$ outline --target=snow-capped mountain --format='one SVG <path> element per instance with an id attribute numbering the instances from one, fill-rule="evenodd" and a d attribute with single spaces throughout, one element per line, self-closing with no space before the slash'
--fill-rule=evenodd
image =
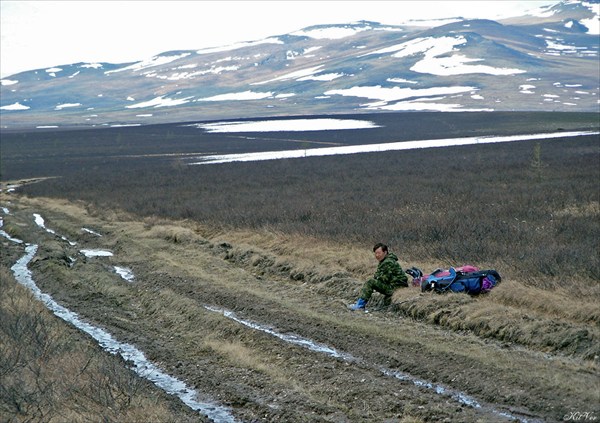
<path id="1" fill-rule="evenodd" d="M 234 118 L 353 113 L 384 111 L 503 111 L 510 110 L 577 111 L 598 112 L 600 84 L 600 2 L 568 0 L 551 7 L 538 9 L 525 16 L 502 21 L 451 19 L 442 24 L 410 23 L 398 27 L 364 21 L 347 24 L 309 27 L 297 32 L 219 48 L 190 51 L 169 51 L 140 62 L 120 64 L 98 63 L 79 63 L 19 73 L 1 81 L 1 127 L 10 129 L 40 126 L 90 126 L 142 124 Z"/>

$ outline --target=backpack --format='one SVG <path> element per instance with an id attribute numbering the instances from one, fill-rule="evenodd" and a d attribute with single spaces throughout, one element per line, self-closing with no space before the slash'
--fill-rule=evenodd
<path id="1" fill-rule="evenodd" d="M 432 291 L 438 293 L 452 292 L 459 293 L 465 293 L 471 295 L 476 295 L 488 292 L 501 282 L 501 277 L 496 270 L 481 270 L 474 266 L 470 265 L 459 267 L 451 267 L 448 269 L 437 269 L 430 274 L 424 276 L 420 269 L 414 267 L 406 270 L 406 273 L 410 274 L 413 278 L 412 286 L 420 286 L 422 292 L 427 292 Z"/>

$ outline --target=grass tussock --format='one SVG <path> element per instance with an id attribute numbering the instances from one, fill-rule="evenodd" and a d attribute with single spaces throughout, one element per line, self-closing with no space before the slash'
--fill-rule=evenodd
<path id="1" fill-rule="evenodd" d="M 498 299 L 494 296 L 495 291 L 489 294 L 474 298 L 460 294 L 451 294 L 441 295 L 429 293 L 416 294 L 408 290 L 398 290 L 394 295 L 390 309 L 397 313 L 417 320 L 447 328 L 457 332 L 469 332 L 483 338 L 489 338 L 509 343 L 526 346 L 539 351 L 556 353 L 585 359 L 594 364 L 600 356 L 600 345 L 598 341 L 600 334 L 597 324 L 590 324 L 583 315 L 581 321 L 575 321 L 566 317 L 564 313 L 556 313 L 546 308 L 538 310 L 527 306 L 526 301 L 513 306 L 503 303 L 502 298 Z M 550 303 L 552 307 L 558 307 L 568 301 L 557 300 Z M 535 294 L 531 288 L 525 298 L 535 298 Z M 510 291 L 510 281 L 502 289 Z"/>
<path id="2" fill-rule="evenodd" d="M 262 358 L 255 355 L 255 351 L 245 346 L 240 342 L 228 342 L 224 340 L 210 339 L 205 339 L 205 346 L 216 353 L 227 357 L 229 362 L 234 363 L 241 367 L 250 369 L 268 374 L 273 374 L 273 368 L 264 362 Z"/>
<path id="3" fill-rule="evenodd" d="M 154 225 L 151 227 L 149 235 L 152 236 L 156 236 L 164 239 L 170 242 L 178 244 L 184 244 L 189 243 L 195 240 L 196 236 L 195 232 L 191 229 L 183 226 L 173 225 L 168 225 L 163 224 L 159 225 Z"/>
<path id="4" fill-rule="evenodd" d="M 175 410 L 172 401 L 146 381 L 139 378 L 116 357 L 102 351 L 88 339 L 56 318 L 24 288 L 17 284 L 9 270 L 3 267 L 0 271 L 0 369 L 0 420 L 8 422 L 29 421 L 61 422 L 112 421 L 195 421 L 196 417 L 178 405 Z"/>

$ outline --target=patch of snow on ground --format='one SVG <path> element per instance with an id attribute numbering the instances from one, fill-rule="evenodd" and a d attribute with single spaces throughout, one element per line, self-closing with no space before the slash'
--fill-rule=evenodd
<path id="1" fill-rule="evenodd" d="M 2 79 L 1 81 L 0 79 L 0 84 L 3 86 L 7 86 L 16 84 L 20 81 L 16 80 Z"/>
<path id="2" fill-rule="evenodd" d="M 283 120 L 253 121 L 245 122 L 221 122 L 205 124 L 193 124 L 188 126 L 194 126 L 207 132 L 214 133 L 249 132 L 268 132 L 291 131 L 311 131 L 357 129 L 366 129 L 380 127 L 369 121 L 350 119 L 285 119 Z"/>
<path id="3" fill-rule="evenodd" d="M 491 136 L 409 141 L 334 147 L 264 152 L 234 154 L 214 155 L 199 157 L 199 162 L 190 163 L 190 165 L 212 164 L 236 162 L 261 161 L 270 160 L 328 156 L 391 151 L 457 146 L 506 142 L 541 139 L 550 139 L 600 134 L 596 131 L 588 131 L 574 132 L 563 132 L 519 135 L 505 136 Z"/>

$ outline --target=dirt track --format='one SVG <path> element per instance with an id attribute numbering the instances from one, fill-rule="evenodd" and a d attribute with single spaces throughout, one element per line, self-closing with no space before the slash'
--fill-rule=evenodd
<path id="1" fill-rule="evenodd" d="M 89 212 L 81 205 L 49 200 L 36 200 L 7 196 L 2 199 L 10 214 L 4 214 L 4 229 L 16 237 L 40 246 L 29 267 L 38 286 L 60 303 L 121 340 L 136 345 L 151 361 L 213 400 L 230 408 L 238 421 L 329 421 L 333 422 L 410 421 L 484 422 L 511 421 L 511 417 L 535 421 L 561 421 L 572 412 L 594 412 L 598 374 L 585 363 L 519 348 L 509 344 L 440 329 L 381 309 L 366 314 L 350 312 L 346 309 L 361 281 L 343 266 L 324 262 L 320 271 L 308 277 L 292 256 L 282 257 L 186 222 L 142 221 L 123 214 Z M 2 239 L 2 261 L 9 266 L 21 255 L 23 247 Z M 45 220 L 45 225 L 77 245 L 73 245 L 35 225 L 33 214 L 38 212 Z M 85 248 L 111 250 L 113 257 L 86 257 L 79 252 Z M 121 279 L 112 266 L 128 266 L 136 276 L 132 283 Z M 102 236 L 82 230 L 87 227 Z M 581 389 L 562 389 L 566 385 Z"/>

